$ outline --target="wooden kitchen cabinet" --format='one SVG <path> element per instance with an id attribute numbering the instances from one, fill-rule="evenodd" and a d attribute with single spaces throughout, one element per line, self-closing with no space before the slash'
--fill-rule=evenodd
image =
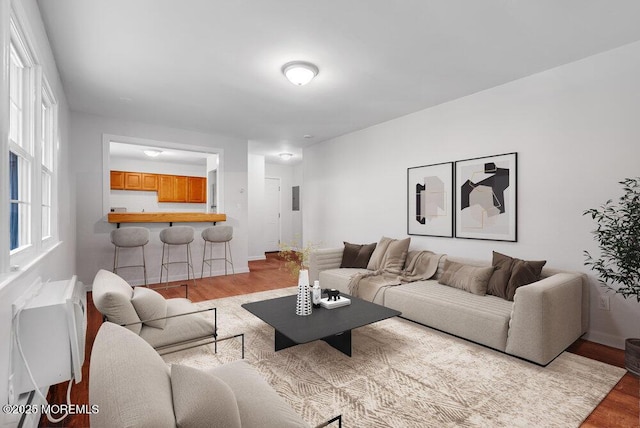
<path id="1" fill-rule="evenodd" d="M 194 203 L 206 203 L 206 178 L 200 177 L 188 177 L 188 188 L 187 201 Z"/>
<path id="2" fill-rule="evenodd" d="M 175 184 L 175 176 L 169 175 L 158 175 L 158 202 L 174 202 Z"/>
<path id="3" fill-rule="evenodd" d="M 125 172 L 124 183 L 124 190 L 142 190 L 142 173 L 130 172 Z"/>
<path id="4" fill-rule="evenodd" d="M 158 188 L 158 175 L 156 174 L 146 173 L 142 173 L 142 177 L 141 181 L 142 185 L 142 190 L 151 191 L 156 191 Z"/>
<path id="5" fill-rule="evenodd" d="M 122 171 L 110 171 L 110 188 L 114 190 L 123 190 L 124 188 L 124 183 L 125 173 Z"/>
<path id="6" fill-rule="evenodd" d="M 183 176 L 135 172 L 123 171 L 110 171 L 110 188 L 116 190 L 134 190 L 157 191 L 158 195 L 158 202 L 202 203 L 206 203 L 206 178 L 202 177 Z"/>

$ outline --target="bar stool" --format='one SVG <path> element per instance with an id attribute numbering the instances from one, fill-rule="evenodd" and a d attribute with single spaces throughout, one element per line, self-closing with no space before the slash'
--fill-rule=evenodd
<path id="1" fill-rule="evenodd" d="M 216 225 L 203 230 L 202 237 L 204 240 L 204 247 L 201 279 L 204 274 L 204 267 L 205 263 L 209 265 L 210 271 L 210 275 L 211 277 L 212 262 L 216 260 L 224 260 L 225 271 L 225 275 L 227 275 L 227 264 L 231 265 L 233 274 L 235 274 L 231 253 L 230 242 L 233 236 L 233 226 Z M 213 257 L 213 244 L 217 243 L 224 243 L 225 256 L 216 258 Z M 207 246 L 210 247 L 210 258 L 206 259 Z"/>
<path id="2" fill-rule="evenodd" d="M 161 263 L 161 269 L 160 282 L 161 284 L 163 275 L 165 268 L 167 276 L 166 282 L 169 283 L 169 264 L 181 264 L 183 263 L 187 265 L 187 280 L 190 280 L 189 271 L 190 267 L 193 278 L 193 283 L 195 286 L 195 274 L 193 268 L 190 245 L 194 238 L 194 229 L 190 226 L 172 226 L 161 231 L 159 236 L 163 245 Z M 186 245 L 186 260 L 182 261 L 170 261 L 170 250 L 171 246 L 178 246 L 180 245 Z M 165 248 L 167 256 L 165 261 Z"/>
<path id="3" fill-rule="evenodd" d="M 118 269 L 139 267 L 143 267 L 144 279 L 144 285 L 148 287 L 144 247 L 149 241 L 150 232 L 147 228 L 141 227 L 126 227 L 112 230 L 110 234 L 111 241 L 115 247 L 114 256 L 113 273 L 118 273 Z M 118 264 L 119 252 L 121 248 L 134 248 L 139 246 L 142 250 L 142 265 L 131 265 L 119 266 Z"/>

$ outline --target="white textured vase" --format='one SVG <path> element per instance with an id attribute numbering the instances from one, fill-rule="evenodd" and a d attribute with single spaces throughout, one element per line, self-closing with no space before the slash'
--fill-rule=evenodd
<path id="1" fill-rule="evenodd" d="M 302 316 L 306 316 L 312 314 L 312 305 L 310 293 L 309 280 L 308 270 L 300 270 L 299 274 L 298 285 L 298 290 L 296 306 L 296 314 Z"/>

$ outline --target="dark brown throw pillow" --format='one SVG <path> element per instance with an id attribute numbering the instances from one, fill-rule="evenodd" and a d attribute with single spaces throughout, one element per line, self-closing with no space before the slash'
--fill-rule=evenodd
<path id="1" fill-rule="evenodd" d="M 489 281 L 487 293 L 511 301 L 513 301 L 516 290 L 518 287 L 538 281 L 540 279 L 541 271 L 547 261 L 527 261 L 511 257 L 494 251 L 492 264 L 495 269 Z"/>
<path id="2" fill-rule="evenodd" d="M 512 271 L 512 267 L 514 259 L 510 257 L 494 251 L 492 264 L 494 268 L 494 271 L 488 283 L 487 294 L 507 299 L 507 287 Z"/>
<path id="3" fill-rule="evenodd" d="M 523 261 L 525 260 L 514 259 L 511 276 L 507 288 L 507 300 L 513 301 L 516 291 L 518 287 L 530 284 L 539 280 L 543 266 L 546 264 L 546 261 Z"/>
<path id="4" fill-rule="evenodd" d="M 376 247 L 376 243 L 368 244 L 355 244 L 344 242 L 344 250 L 340 268 L 362 268 L 366 269 L 372 254 Z"/>

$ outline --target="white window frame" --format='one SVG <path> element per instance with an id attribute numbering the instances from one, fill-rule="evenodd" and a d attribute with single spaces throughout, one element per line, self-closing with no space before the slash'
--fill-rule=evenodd
<path id="1" fill-rule="evenodd" d="M 23 108 L 24 113 L 22 141 L 15 141 L 10 136 L 10 78 L 8 73 L 1 73 L 0 78 L 0 161 L 4 167 L 0 169 L 4 175 L 0 181 L 0 219 L 6 223 L 0 226 L 0 285 L 11 271 L 23 271 L 32 266 L 59 243 L 58 228 L 58 168 L 59 146 L 58 103 L 39 62 L 33 36 L 20 1 L 0 0 L 0 65 L 2 69 L 9 70 L 12 46 L 25 68 L 23 72 Z M 27 194 L 20 194 L 18 203 L 29 206 L 29 217 L 21 220 L 21 232 L 28 236 L 28 242 L 20 242 L 19 247 L 11 251 L 9 226 L 10 212 L 9 157 L 10 152 L 15 153 L 23 163 L 19 179 L 20 185 Z M 49 211 L 49 226 L 43 225 L 43 210 Z M 42 183 L 50 182 L 48 191 Z M 43 104 L 47 107 L 43 116 Z"/>

